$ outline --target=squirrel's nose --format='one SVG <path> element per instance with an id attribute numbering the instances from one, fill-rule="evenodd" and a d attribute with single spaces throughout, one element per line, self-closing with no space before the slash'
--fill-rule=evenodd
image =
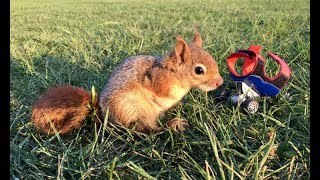
<path id="1" fill-rule="evenodd" d="M 214 80 L 216 87 L 218 87 L 222 85 L 223 83 L 223 78 L 220 76 L 214 79 Z"/>

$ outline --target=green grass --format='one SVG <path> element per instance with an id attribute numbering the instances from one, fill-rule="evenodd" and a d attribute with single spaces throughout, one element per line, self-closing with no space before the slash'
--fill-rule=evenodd
<path id="1" fill-rule="evenodd" d="M 306 0 L 251 0 L 235 1 L 231 0 L 217 1 L 204 0 L 146 1 L 139 0 L 129 1 L 104 0 L 78 1 L 12 0 L 10 11 L 10 74 L 10 178 L 27 179 L 256 179 L 310 179 L 310 88 L 309 84 L 310 52 L 310 2 Z M 292 77 L 287 85 L 276 98 L 261 98 L 258 114 L 249 115 L 243 109 L 226 102 L 217 103 L 212 93 L 206 94 L 195 89 L 186 95 L 186 104 L 177 107 L 167 113 L 166 119 L 178 116 L 188 119 L 190 128 L 181 134 L 167 131 L 158 134 L 133 136 L 131 131 L 115 127 L 100 128 L 88 125 L 66 136 L 43 136 L 36 131 L 30 122 L 31 105 L 43 91 L 55 84 L 70 84 L 90 90 L 93 84 L 100 93 L 115 65 L 127 56 L 141 54 L 164 55 L 174 46 L 176 35 L 180 35 L 189 42 L 192 37 L 194 26 L 198 26 L 203 39 L 204 48 L 217 60 L 226 85 L 231 87 L 235 83 L 230 79 L 226 64 L 227 56 L 239 49 L 245 49 L 254 44 L 263 46 L 262 56 L 266 56 L 267 50 L 276 53 L 288 63 L 292 70 Z M 275 63 L 268 63 L 267 73 L 273 75 L 278 67 Z M 291 93 L 292 101 L 285 98 L 285 93 Z"/>

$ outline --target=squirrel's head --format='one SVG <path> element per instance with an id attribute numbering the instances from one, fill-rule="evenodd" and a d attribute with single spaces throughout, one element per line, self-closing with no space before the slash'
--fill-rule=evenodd
<path id="1" fill-rule="evenodd" d="M 209 53 L 202 48 L 202 39 L 199 33 L 195 32 L 193 40 L 191 44 L 187 44 L 181 37 L 176 37 L 176 44 L 174 49 L 169 55 L 163 62 L 163 65 L 173 71 L 182 84 L 187 87 L 195 87 L 201 90 L 206 91 L 210 91 L 215 89 L 223 84 L 223 80 L 219 73 L 219 69 L 217 63 Z"/>

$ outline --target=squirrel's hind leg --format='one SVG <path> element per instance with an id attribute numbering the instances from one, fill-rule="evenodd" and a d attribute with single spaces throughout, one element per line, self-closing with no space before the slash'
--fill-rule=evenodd
<path id="1" fill-rule="evenodd" d="M 155 117 L 149 117 L 147 118 L 140 118 L 136 123 L 134 129 L 137 131 L 145 133 L 158 132 L 160 132 L 164 130 L 163 128 L 158 125 L 157 118 Z"/>
<path id="2" fill-rule="evenodd" d="M 187 129 L 185 128 L 189 126 L 187 120 L 176 117 L 176 118 L 173 119 L 167 122 L 166 125 L 168 128 L 174 131 L 183 131 Z"/>

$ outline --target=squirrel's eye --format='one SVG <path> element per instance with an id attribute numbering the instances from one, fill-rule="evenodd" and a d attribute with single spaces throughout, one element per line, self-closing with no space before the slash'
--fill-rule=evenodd
<path id="1" fill-rule="evenodd" d="M 204 71 L 202 67 L 197 66 L 196 68 L 195 66 L 195 73 L 199 75 L 200 75 L 204 74 Z"/>

